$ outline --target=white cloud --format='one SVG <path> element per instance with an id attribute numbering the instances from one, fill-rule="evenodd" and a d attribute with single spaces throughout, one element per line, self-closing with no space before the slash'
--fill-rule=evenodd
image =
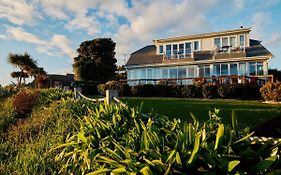
<path id="1" fill-rule="evenodd" d="M 251 34 L 253 36 L 257 38 L 261 38 L 262 40 L 264 37 L 266 27 L 267 28 L 271 21 L 271 16 L 270 12 L 256 12 L 251 18 L 252 26 L 253 30 Z"/>
<path id="2" fill-rule="evenodd" d="M 266 45 L 276 48 L 280 46 L 281 44 L 281 33 L 273 33 L 272 35 L 267 38 L 264 42 Z"/>
<path id="3" fill-rule="evenodd" d="M 71 58 L 72 59 L 75 55 L 75 50 L 71 48 L 70 44 L 71 45 L 69 40 L 63 35 L 54 34 L 50 40 L 45 40 L 34 34 L 27 32 L 23 29 L 19 27 L 8 27 L 6 33 L 8 34 L 9 38 L 14 40 L 26 42 L 36 44 L 37 46 L 37 51 L 40 53 L 44 53 L 50 56 L 61 56 L 64 54 Z"/>
<path id="4" fill-rule="evenodd" d="M 8 38 L 4 35 L 0 35 L 0 39 L 5 39 Z"/>
<path id="5" fill-rule="evenodd" d="M 14 1 L 8 0 L 0 0 L 0 18 L 4 18 L 8 20 L 10 22 L 19 25 L 27 24 L 31 24 L 33 21 L 33 16 L 37 16 L 34 8 L 32 5 L 27 3 L 27 1 L 23 0 L 12 0 Z"/>

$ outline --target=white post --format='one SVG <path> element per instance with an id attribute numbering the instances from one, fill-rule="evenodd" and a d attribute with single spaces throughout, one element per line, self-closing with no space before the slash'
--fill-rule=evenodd
<path id="1" fill-rule="evenodd" d="M 106 103 L 109 104 L 113 101 L 113 97 L 118 97 L 118 90 L 106 90 Z"/>
<path id="2" fill-rule="evenodd" d="M 81 87 L 75 87 L 74 90 L 75 99 L 81 99 L 81 97 L 79 93 L 82 93 L 82 91 Z"/>

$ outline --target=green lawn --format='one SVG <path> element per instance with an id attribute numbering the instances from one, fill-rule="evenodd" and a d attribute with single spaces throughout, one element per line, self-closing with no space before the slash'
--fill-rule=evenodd
<path id="1" fill-rule="evenodd" d="M 204 121 L 209 120 L 208 111 L 216 108 L 220 109 L 220 116 L 223 122 L 227 123 L 231 121 L 231 113 L 233 109 L 236 114 L 238 121 L 240 127 L 244 127 L 248 126 L 252 127 L 257 125 L 275 116 L 281 115 L 281 105 L 271 104 L 265 104 L 260 101 L 238 100 L 207 99 L 195 99 L 173 98 L 139 98 L 130 97 L 121 99 L 131 107 L 139 106 L 143 103 L 142 110 L 144 112 L 151 112 L 152 110 L 156 112 L 167 116 L 171 118 L 179 118 L 184 121 L 191 121 L 190 112 L 194 113 L 199 120 Z"/>

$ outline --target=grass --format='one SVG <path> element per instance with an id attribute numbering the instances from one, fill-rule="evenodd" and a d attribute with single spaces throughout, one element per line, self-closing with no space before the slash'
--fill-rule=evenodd
<path id="1" fill-rule="evenodd" d="M 142 105 L 142 111 L 148 113 L 152 111 L 168 116 L 170 118 L 179 118 L 183 121 L 191 121 L 190 111 L 201 121 L 207 121 L 209 117 L 209 111 L 216 109 L 214 108 L 220 109 L 220 115 L 219 115 L 224 123 L 230 123 L 232 110 L 234 110 L 240 127 L 241 128 L 249 126 L 250 127 L 255 127 L 261 123 L 281 114 L 281 105 L 275 104 L 265 104 L 260 101 L 240 100 L 234 100 L 212 99 L 194 99 L 172 98 L 140 98 L 128 97 L 121 99 L 131 107 L 138 107 Z"/>

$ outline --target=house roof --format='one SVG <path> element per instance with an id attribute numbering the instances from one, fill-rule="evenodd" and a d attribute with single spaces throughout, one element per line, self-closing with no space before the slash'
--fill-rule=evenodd
<path id="1" fill-rule="evenodd" d="M 65 83 L 70 83 L 74 81 L 74 75 L 72 74 L 61 75 L 55 74 L 48 74 L 48 80 L 53 82 L 56 81 L 57 81 Z"/>
<path id="2" fill-rule="evenodd" d="M 212 32 L 200 34 L 189 35 L 185 36 L 172 37 L 168 38 L 157 39 L 153 40 L 155 44 L 156 43 L 160 43 L 176 41 L 189 40 L 202 38 L 209 37 L 221 36 L 225 35 L 236 34 L 248 32 L 252 31 L 251 30 L 251 28 L 241 28 L 233 30 L 228 30 L 217 32 Z"/>
<path id="3" fill-rule="evenodd" d="M 148 45 L 132 53 L 129 59 L 126 64 L 126 66 L 139 66 L 144 65 L 159 64 L 163 63 L 163 55 L 156 55 L 156 47 L 153 45 Z M 271 58 L 272 54 L 261 44 L 261 41 L 250 39 L 250 47 L 246 48 L 246 57 L 266 56 L 270 56 Z M 194 58 L 195 62 L 199 60 L 205 60 L 210 59 L 214 56 L 213 55 L 212 53 L 208 53 L 211 51 L 200 51 L 202 52 L 198 52 L 198 54 L 194 54 Z"/>

